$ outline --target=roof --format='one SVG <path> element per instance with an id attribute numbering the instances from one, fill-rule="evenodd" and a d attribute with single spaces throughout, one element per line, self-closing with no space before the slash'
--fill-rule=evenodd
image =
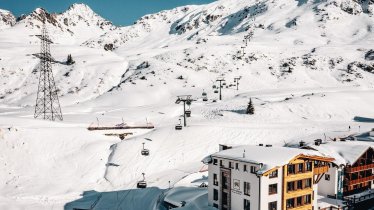
<path id="1" fill-rule="evenodd" d="M 299 156 L 314 157 L 326 157 L 317 151 L 301 149 L 285 147 L 269 147 L 248 145 L 244 146 L 236 147 L 232 149 L 225 150 L 212 154 L 213 157 L 218 157 L 257 164 L 262 164 L 260 170 L 256 173 L 261 175 L 270 170 L 277 167 L 280 167 L 287 164 L 295 158 Z"/>
<path id="2" fill-rule="evenodd" d="M 332 161 L 337 165 L 344 165 L 348 164 L 351 165 L 355 163 L 370 147 L 373 148 L 373 144 L 367 143 L 368 142 L 352 141 L 339 141 L 335 142 L 332 142 L 324 143 L 318 146 L 313 144 L 306 146 L 308 147 L 318 151 L 324 155 L 332 157 L 336 160 Z"/>

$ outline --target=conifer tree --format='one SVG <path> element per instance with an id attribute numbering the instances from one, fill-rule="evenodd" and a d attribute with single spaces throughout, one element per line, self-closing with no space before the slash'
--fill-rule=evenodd
<path id="1" fill-rule="evenodd" d="M 67 61 L 66 60 L 67 65 L 70 65 L 75 63 L 75 62 L 72 58 L 71 54 L 68 54 Z"/>
<path id="2" fill-rule="evenodd" d="M 254 111 L 254 107 L 251 98 L 250 100 L 247 107 L 246 114 L 253 115 L 255 110 Z"/>

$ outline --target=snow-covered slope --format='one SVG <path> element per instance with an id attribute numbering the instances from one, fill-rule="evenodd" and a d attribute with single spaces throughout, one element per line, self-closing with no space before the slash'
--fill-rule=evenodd
<path id="1" fill-rule="evenodd" d="M 0 30 L 0 149 L 0 180 L 6 180 L 0 183 L 0 209 L 56 209 L 89 208 L 95 201 L 98 207 L 137 209 L 154 209 L 166 189 L 201 169 L 201 159 L 218 150 L 218 144 L 273 144 L 277 146 L 296 143 L 300 140 L 311 141 L 315 138 L 334 137 L 348 134 L 372 128 L 374 124 L 351 120 L 356 116 L 363 118 L 374 118 L 374 73 L 373 50 L 374 34 L 373 0 L 362 3 L 346 0 L 308 1 L 282 0 L 220 0 L 206 5 L 181 7 L 144 16 L 133 25 L 125 27 L 116 27 L 97 15 L 85 5 L 77 4 L 61 14 L 50 14 L 40 8 L 28 15 L 19 18 L 15 24 Z M 55 44 L 50 45 L 52 56 L 59 62 L 52 65 L 64 116 L 64 122 L 46 122 L 32 119 L 39 73 L 38 60 L 30 55 L 39 51 L 39 40 L 32 35 L 40 33 L 40 27 L 44 19 Z M 90 132 L 85 129 L 93 122 L 101 124 L 116 124 L 123 122 L 141 124 L 151 122 L 157 127 L 152 130 L 130 130 L 134 133 L 123 141 L 115 137 L 104 136 L 105 132 Z M 176 132 L 173 127 L 181 117 L 183 106 L 175 103 L 176 95 L 191 94 L 196 101 L 191 104 L 192 117 L 188 119 L 188 126 Z M 144 190 L 133 190 L 143 171 L 151 188 Z M 219 102 L 215 80 L 222 76 L 226 81 L 223 87 L 223 100 Z M 255 115 L 244 115 L 249 98 L 253 99 Z M 151 152 L 149 157 L 141 156 L 140 151 L 145 138 L 151 138 L 145 145 Z M 72 54 L 75 65 L 65 65 L 67 54 Z M 193 208 L 199 203 L 204 204 L 205 193 L 197 203 L 187 204 Z M 209 101 L 204 102 L 201 97 L 203 90 L 208 94 Z M 238 91 L 233 79 L 240 76 Z"/>

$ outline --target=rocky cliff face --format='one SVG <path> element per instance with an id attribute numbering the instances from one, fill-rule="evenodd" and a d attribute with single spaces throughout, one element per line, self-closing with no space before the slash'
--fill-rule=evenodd
<path id="1" fill-rule="evenodd" d="M 8 28 L 12 26 L 16 23 L 16 19 L 14 15 L 10 12 L 9 11 L 0 9 L 0 29 L 3 29 Z"/>

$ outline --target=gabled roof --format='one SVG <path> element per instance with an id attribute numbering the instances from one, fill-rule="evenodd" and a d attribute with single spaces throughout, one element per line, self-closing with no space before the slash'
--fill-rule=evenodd
<path id="1" fill-rule="evenodd" d="M 245 146 L 236 147 L 232 149 L 224 150 L 213 154 L 212 157 L 217 157 L 251 163 L 262 165 L 260 169 L 257 174 L 261 175 L 270 170 L 274 168 L 280 167 L 287 164 L 294 159 L 299 157 L 302 158 L 306 158 L 310 157 L 312 159 L 318 157 L 326 157 L 317 151 L 301 149 L 285 147 L 273 147 L 255 146 L 249 145 Z"/>
<path id="2" fill-rule="evenodd" d="M 312 149 L 318 151 L 324 155 L 332 157 L 336 160 L 332 161 L 337 165 L 347 165 L 345 164 L 353 165 L 369 148 L 373 148 L 371 144 L 366 142 L 354 141 L 339 141 L 335 142 L 330 142 L 319 145 L 319 146 L 312 144 L 305 146 Z"/>

